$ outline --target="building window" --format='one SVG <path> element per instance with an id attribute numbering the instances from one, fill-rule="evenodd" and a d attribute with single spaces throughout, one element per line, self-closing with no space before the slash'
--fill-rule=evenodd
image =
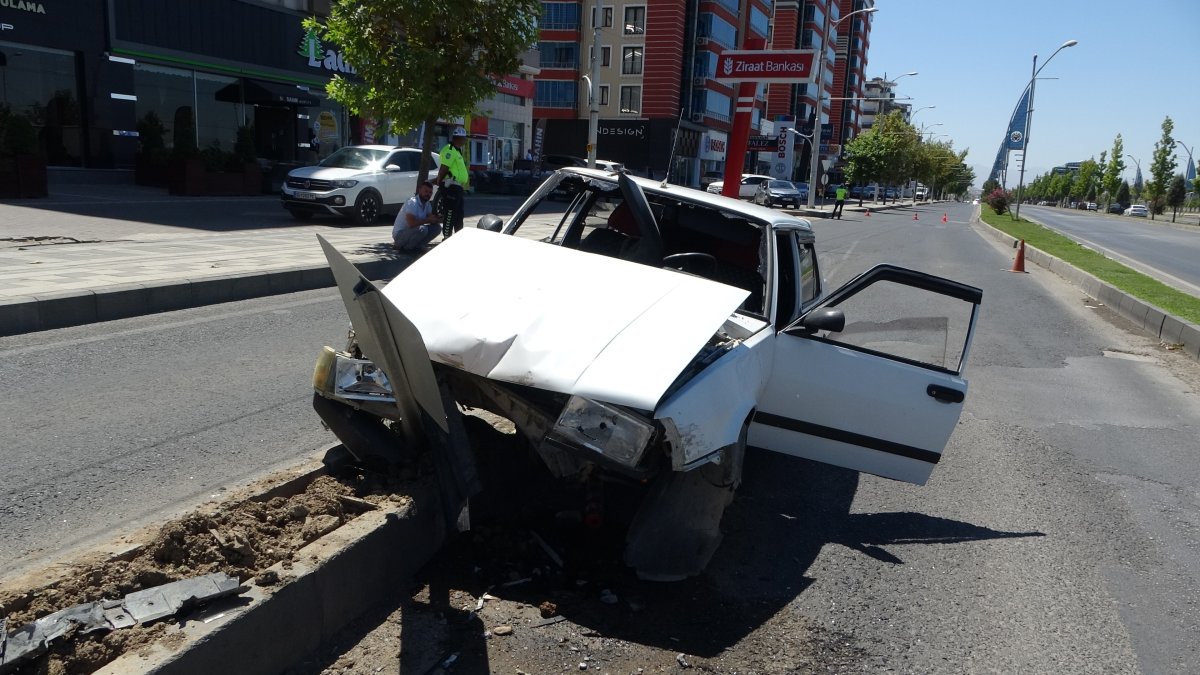
<path id="1" fill-rule="evenodd" d="M 643 46 L 632 46 L 630 47 L 623 47 L 623 55 L 622 74 L 631 75 L 642 74 L 643 70 Z"/>
<path id="2" fill-rule="evenodd" d="M 32 126 L 37 138 L 39 151 L 50 166 L 82 166 L 85 152 L 83 109 L 78 92 L 75 56 L 69 53 L 0 43 L 3 47 L 0 57 L 6 60 L 0 64 L 0 81 L 3 85 L 3 97 L 0 101 L 0 115 L 24 118 Z M 4 29 L 12 29 L 12 25 L 4 24 Z M 132 93 L 120 89 L 117 93 Z"/>
<path id="3" fill-rule="evenodd" d="M 716 70 L 717 54 L 710 51 L 698 51 L 694 61 L 694 70 L 693 77 L 711 77 L 715 76 Z"/>
<path id="4" fill-rule="evenodd" d="M 541 16 L 538 24 L 540 29 L 575 30 L 579 28 L 580 11 L 579 4 L 575 2 L 543 2 Z"/>
<path id="5" fill-rule="evenodd" d="M 556 68 L 563 69 L 577 69 L 579 64 L 579 44 L 575 42 L 539 42 L 539 49 L 540 59 L 539 66 L 544 69 Z"/>
<path id="6" fill-rule="evenodd" d="M 624 8 L 624 24 L 623 33 L 627 35 L 638 34 L 643 34 L 645 31 L 645 14 L 646 10 L 645 6 L 628 6 Z"/>
<path id="7" fill-rule="evenodd" d="M 620 113 L 625 114 L 639 114 L 641 106 L 642 86 L 620 86 Z"/>
<path id="8" fill-rule="evenodd" d="M 768 37 L 770 32 L 770 22 L 767 15 L 756 7 L 750 6 L 750 27 L 762 37 Z"/>
<path id="9" fill-rule="evenodd" d="M 600 27 L 608 28 L 613 26 L 613 7 L 607 6 L 602 8 L 602 23 Z M 591 24 L 594 29 L 596 26 L 596 11 L 594 5 L 591 10 Z"/>
<path id="10" fill-rule="evenodd" d="M 711 13 L 702 13 L 699 19 L 698 32 L 699 36 L 707 37 L 728 48 L 735 48 L 737 44 L 737 32 L 734 26 L 723 19 Z"/>
<path id="11" fill-rule="evenodd" d="M 609 85 L 601 85 L 599 89 L 599 95 L 600 99 L 599 101 L 599 105 L 605 106 L 609 104 L 609 93 L 610 89 Z"/>
<path id="12" fill-rule="evenodd" d="M 611 65 L 611 46 L 601 45 L 601 66 L 607 67 Z M 593 48 L 589 48 L 589 64 L 590 62 L 590 58 L 594 53 Z"/>
<path id="13" fill-rule="evenodd" d="M 577 83 L 573 80 L 564 81 L 556 80 L 537 80 L 534 106 L 550 108 L 575 108 L 577 99 Z"/>

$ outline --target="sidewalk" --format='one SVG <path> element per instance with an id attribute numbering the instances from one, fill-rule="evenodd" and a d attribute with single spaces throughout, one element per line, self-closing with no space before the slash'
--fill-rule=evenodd
<path id="1" fill-rule="evenodd" d="M 321 233 L 372 279 L 394 277 L 415 258 L 390 248 L 390 225 L 335 228 L 313 226 L 222 231 L 186 230 L 141 234 L 127 241 L 74 241 L 68 237 L 12 241 L 0 250 L 0 337 L 266 296 L 330 287 L 334 283 L 315 235 Z M 80 193 L 85 189 L 75 185 L 65 193 L 35 206 L 48 210 L 38 218 L 62 222 L 87 218 L 68 212 L 73 204 L 101 198 L 133 208 L 169 208 L 182 217 L 197 206 L 190 200 L 171 201 L 157 193 L 129 191 L 115 196 L 106 185 L 104 197 Z M 538 240 L 550 236 L 558 218 L 552 214 L 536 217 L 521 228 L 519 236 Z M 843 209 L 848 214 L 907 205 L 876 205 L 851 201 Z M 829 217 L 832 205 L 816 210 L 801 209 L 796 215 L 813 219 Z M 273 200 L 261 200 L 263 209 L 279 209 Z M 29 207 L 1 205 L 12 213 Z M 54 211 L 56 201 L 64 210 Z"/>
<path id="2" fill-rule="evenodd" d="M 0 249 L 0 335 L 12 335 L 278 294 L 332 287 L 333 280 L 315 235 L 319 232 L 374 280 L 393 277 L 405 268 L 415 256 L 396 252 L 390 246 L 390 225 L 339 229 L 312 227 L 218 233 L 139 235 L 138 241 L 37 245 Z M 520 235 L 531 238 L 549 237 L 553 224 L 530 223 L 523 227 Z"/>

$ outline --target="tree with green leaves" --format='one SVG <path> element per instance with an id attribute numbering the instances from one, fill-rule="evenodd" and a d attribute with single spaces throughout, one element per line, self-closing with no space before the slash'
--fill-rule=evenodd
<path id="1" fill-rule="evenodd" d="M 1134 182 L 1132 185 L 1132 190 L 1134 198 L 1140 202 L 1145 185 L 1145 184 L 1140 165 L 1136 169 Z"/>
<path id="2" fill-rule="evenodd" d="M 539 0 L 445 0 L 435 3 L 422 0 L 334 0 L 324 24 L 312 17 L 303 24 L 316 38 L 336 44 L 357 76 L 353 79 L 337 75 L 327 84 L 328 95 L 358 115 L 386 118 L 398 134 L 423 125 L 421 180 L 427 179 L 436 122 L 474 113 L 478 104 L 495 94 L 496 80 L 518 70 L 521 55 L 535 44 L 538 36 L 537 22 L 541 8 Z"/>
<path id="3" fill-rule="evenodd" d="M 1172 134 L 1174 125 L 1171 117 L 1167 116 L 1161 125 L 1162 135 L 1155 144 L 1150 167 L 1151 180 L 1146 183 L 1146 193 L 1151 201 L 1149 207 L 1152 221 L 1156 213 L 1164 213 L 1166 193 L 1176 168 L 1175 143 Z"/>
<path id="4" fill-rule="evenodd" d="M 1115 201 L 1123 207 L 1127 207 L 1131 203 L 1130 198 L 1130 187 L 1128 181 L 1121 181 L 1117 190 Z"/>
<path id="5" fill-rule="evenodd" d="M 981 190 L 983 195 L 988 195 L 996 189 L 1001 187 L 999 181 L 995 179 L 989 179 L 983 183 Z"/>
<path id="6" fill-rule="evenodd" d="M 1172 223 L 1175 222 L 1178 210 L 1184 204 L 1186 197 L 1185 181 L 1183 175 L 1177 175 L 1172 178 L 1165 198 L 1166 204 L 1172 207 Z"/>
<path id="7" fill-rule="evenodd" d="M 1089 159 L 1081 162 L 1076 184 L 1076 196 L 1082 200 L 1091 201 L 1095 200 L 1096 185 L 1100 172 L 1099 164 L 1093 159 Z"/>
<path id="8" fill-rule="evenodd" d="M 1109 200 L 1106 204 L 1106 212 L 1114 196 L 1117 192 L 1121 183 L 1121 175 L 1125 169 L 1123 150 L 1123 140 L 1120 133 L 1114 139 L 1110 157 L 1104 168 L 1101 180 L 1102 188 L 1109 196 Z"/>
<path id="9" fill-rule="evenodd" d="M 890 137 L 877 132 L 874 128 L 852 139 L 846 148 L 847 161 L 845 172 L 847 180 L 853 183 L 863 185 L 870 183 L 880 184 L 884 179 L 887 163 L 893 155 L 893 142 Z"/>

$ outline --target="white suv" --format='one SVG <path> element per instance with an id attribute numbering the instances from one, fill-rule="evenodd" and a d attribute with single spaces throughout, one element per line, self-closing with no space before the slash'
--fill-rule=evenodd
<path id="1" fill-rule="evenodd" d="M 739 198 L 744 199 L 751 199 L 755 194 L 761 182 L 773 180 L 771 176 L 750 174 L 742 174 L 739 189 Z M 723 180 L 719 180 L 708 185 L 706 192 L 713 194 L 721 194 L 723 187 Z"/>
<path id="2" fill-rule="evenodd" d="M 421 149 L 379 145 L 345 146 L 314 166 L 299 168 L 290 172 L 281 190 L 281 205 L 299 220 L 307 220 L 319 212 L 350 217 L 362 224 L 372 224 L 383 214 L 398 212 L 404 202 L 416 192 Z M 436 175 L 439 158 L 431 153 L 431 177 Z"/>

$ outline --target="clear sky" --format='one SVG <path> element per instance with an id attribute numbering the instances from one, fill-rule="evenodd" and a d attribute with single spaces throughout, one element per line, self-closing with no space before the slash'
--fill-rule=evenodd
<path id="1" fill-rule="evenodd" d="M 1025 183 L 1057 166 L 1096 157 L 1121 133 L 1125 153 L 1137 158 L 1147 179 L 1155 141 L 1159 141 L 1163 119 L 1170 115 L 1175 125 L 1173 136 L 1200 154 L 1200 55 L 1200 0 L 876 0 L 866 68 L 867 78 L 886 75 L 890 79 L 914 70 L 920 74 L 897 80 L 896 97 L 910 96 L 913 107 L 937 106 L 915 114 L 913 126 L 941 124 L 932 131 L 948 135 L 934 140 L 952 140 L 956 150 L 969 149 L 966 163 L 975 170 L 977 188 L 986 180 L 1014 109 L 1031 76 L 1032 58 L 1037 53 L 1039 68 L 1061 44 L 1074 38 L 1079 44 L 1063 50 L 1039 73 L 1025 171 Z M 1008 187 L 1017 186 L 1017 153 L 1010 157 Z M 1186 168 L 1187 152 L 1175 146 L 1179 174 Z M 1126 177 L 1132 182 L 1135 163 L 1126 158 Z"/>

